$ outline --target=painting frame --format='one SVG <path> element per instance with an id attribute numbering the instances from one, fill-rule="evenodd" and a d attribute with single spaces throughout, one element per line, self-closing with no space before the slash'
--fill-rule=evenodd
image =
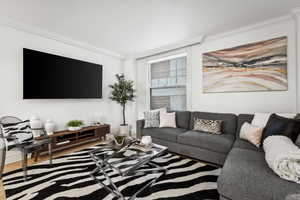
<path id="1" fill-rule="evenodd" d="M 288 36 L 282 36 L 274 38 L 236 46 L 219 50 L 202 53 L 202 79 L 203 93 L 225 93 L 248 92 L 284 91 L 288 91 Z"/>

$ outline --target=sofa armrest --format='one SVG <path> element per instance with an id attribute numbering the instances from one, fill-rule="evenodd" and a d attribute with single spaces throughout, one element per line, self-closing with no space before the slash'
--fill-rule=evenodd
<path id="1" fill-rule="evenodd" d="M 142 136 L 142 129 L 143 129 L 145 124 L 145 120 L 137 120 L 136 125 L 136 127 L 137 131 L 136 129 L 137 138 L 141 138 Z"/>

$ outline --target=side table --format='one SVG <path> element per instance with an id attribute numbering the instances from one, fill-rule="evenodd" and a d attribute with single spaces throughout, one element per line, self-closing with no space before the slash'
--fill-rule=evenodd
<path id="1" fill-rule="evenodd" d="M 49 161 L 50 166 L 52 163 L 52 143 L 50 138 L 46 138 L 48 139 L 39 140 L 35 140 L 31 143 L 27 144 L 19 144 L 18 143 L 17 148 L 19 148 L 22 154 L 22 166 L 24 174 L 24 179 L 26 182 L 27 178 L 27 163 L 28 165 L 27 158 L 29 153 L 32 153 L 41 150 L 44 146 L 48 145 Z"/>

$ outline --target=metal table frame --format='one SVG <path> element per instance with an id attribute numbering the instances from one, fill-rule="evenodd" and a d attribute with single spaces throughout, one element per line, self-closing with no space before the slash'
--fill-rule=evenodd
<path id="1" fill-rule="evenodd" d="M 28 176 L 27 168 L 28 162 L 27 158 L 29 153 L 32 153 L 37 151 L 44 147 L 46 145 L 48 145 L 49 160 L 49 164 L 52 165 L 52 143 L 50 138 L 48 139 L 33 141 L 33 143 L 25 144 L 17 144 L 16 147 L 20 149 L 22 158 L 22 168 L 24 173 L 23 178 L 24 176 L 24 181 L 27 181 L 27 174 Z"/>
<path id="2" fill-rule="evenodd" d="M 127 176 L 131 176 L 144 175 L 151 173 L 162 173 L 153 179 L 139 190 L 132 196 L 127 200 L 133 200 L 142 192 L 146 189 L 154 184 L 161 177 L 167 173 L 167 169 L 163 168 L 152 162 L 154 158 L 158 157 L 167 151 L 166 147 L 164 148 L 158 153 L 153 156 L 151 156 L 141 159 L 136 158 L 139 162 L 135 164 L 127 170 L 123 172 L 118 168 L 113 165 L 127 161 L 127 157 L 122 158 L 117 161 L 110 163 L 108 161 L 121 151 L 129 147 L 131 144 L 125 147 L 119 151 L 114 152 L 113 154 L 102 160 L 99 160 L 95 154 L 99 150 L 94 150 L 89 153 L 95 162 L 97 167 L 90 173 L 91 177 L 102 187 L 110 193 L 114 194 L 119 200 L 125 200 L 124 196 L 106 172 L 109 169 L 113 169 L 117 171 L 123 177 Z M 100 181 L 97 177 L 97 175 L 103 175 L 109 184 L 107 185 Z M 138 169 L 146 165 L 152 167 L 148 169 Z M 105 154 L 105 152 L 102 153 Z"/>

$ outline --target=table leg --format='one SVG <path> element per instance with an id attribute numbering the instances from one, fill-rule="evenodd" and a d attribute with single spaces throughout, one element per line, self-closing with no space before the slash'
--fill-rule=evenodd
<path id="1" fill-rule="evenodd" d="M 22 165 L 24 176 L 24 180 L 27 181 L 27 152 L 24 148 L 22 151 Z"/>
<path id="2" fill-rule="evenodd" d="M 144 173 L 142 172 L 148 173 L 152 173 L 150 172 L 157 173 L 162 173 L 156 177 L 142 188 L 138 191 L 131 197 L 127 200 L 135 200 L 137 196 L 138 195 L 157 182 L 160 178 L 166 174 L 168 170 L 162 167 L 161 167 L 154 163 L 150 161 L 148 164 L 149 165 L 153 167 L 152 169 L 146 170 L 137 170 L 137 174 L 139 174 L 139 172 Z"/>
<path id="3" fill-rule="evenodd" d="M 51 141 L 48 145 L 49 159 L 49 164 L 52 165 L 52 143 Z"/>

